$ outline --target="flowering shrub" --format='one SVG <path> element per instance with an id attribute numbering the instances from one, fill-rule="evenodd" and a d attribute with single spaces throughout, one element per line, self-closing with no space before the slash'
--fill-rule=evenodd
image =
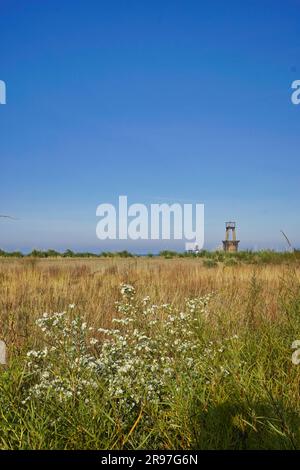
<path id="1" fill-rule="evenodd" d="M 133 286 L 124 283 L 121 287 L 122 300 L 116 304 L 117 317 L 113 319 L 114 328 L 108 329 L 99 328 L 95 337 L 90 338 L 90 333 L 93 329 L 87 327 L 80 317 L 73 314 L 74 305 L 70 305 L 68 311 L 54 314 L 44 314 L 37 322 L 45 337 L 47 344 L 42 350 L 30 350 L 27 355 L 27 368 L 30 381 L 29 391 L 24 402 L 34 398 L 47 398 L 55 396 L 61 400 L 74 398 L 88 394 L 89 390 L 96 389 L 100 382 L 104 383 L 110 397 L 128 409 L 132 409 L 145 403 L 160 403 L 170 397 L 171 391 L 178 382 L 196 375 L 201 355 L 199 339 L 203 322 L 208 314 L 208 304 L 210 296 L 186 300 L 184 310 L 178 310 L 170 304 L 153 305 L 148 297 L 138 301 Z"/>
<path id="2" fill-rule="evenodd" d="M 153 402 L 157 403 L 164 400 L 170 391 L 168 385 L 175 382 L 177 377 L 189 376 L 196 373 L 196 364 L 199 357 L 199 331 L 203 319 L 207 312 L 207 304 L 209 300 L 209 296 L 192 300 L 187 300 L 184 311 L 179 311 L 169 304 L 155 305 L 150 303 L 149 296 L 140 301 L 136 300 L 135 292 L 132 286 L 123 285 L 120 290 L 123 297 L 121 302 L 117 303 L 118 318 L 112 319 L 117 329 L 98 329 L 107 338 L 103 341 L 99 361 L 103 376 L 107 382 L 110 395 L 130 407 L 137 406 L 144 402 Z"/>
<path id="3" fill-rule="evenodd" d="M 32 350 L 27 353 L 27 364 L 28 378 L 31 384 L 28 394 L 24 401 L 25 402 L 32 398 L 38 398 L 42 399 L 55 397 L 61 400 L 68 398 L 73 398 L 81 396 L 88 388 L 95 388 L 97 384 L 93 376 L 94 375 L 92 371 L 95 366 L 95 358 L 88 352 L 87 341 L 87 324 L 78 316 L 71 315 L 74 305 L 69 305 L 69 311 L 50 314 L 44 313 L 42 317 L 38 319 L 36 323 L 43 333 L 47 344 L 42 350 Z"/>

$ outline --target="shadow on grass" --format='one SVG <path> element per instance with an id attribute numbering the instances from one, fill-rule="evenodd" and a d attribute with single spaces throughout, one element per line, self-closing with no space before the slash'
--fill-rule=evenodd
<path id="1" fill-rule="evenodd" d="M 284 408 L 281 403 L 272 404 L 268 403 L 241 403 L 225 402 L 216 406 L 211 405 L 204 411 L 193 411 L 191 418 L 191 426 L 193 430 L 193 448 L 198 449 L 230 449 L 239 450 L 262 449 L 300 449 L 300 415 L 293 410 Z"/>

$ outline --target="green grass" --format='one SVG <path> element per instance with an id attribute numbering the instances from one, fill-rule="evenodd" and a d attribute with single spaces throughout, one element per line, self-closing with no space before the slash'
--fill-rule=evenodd
<path id="1" fill-rule="evenodd" d="M 27 371 L 25 350 L 14 357 L 6 370 L 2 370 L 0 376 L 0 449 L 300 449 L 300 404 L 299 395 L 300 369 L 291 362 L 291 342 L 300 337 L 300 287 L 296 278 L 291 275 L 288 282 L 282 282 L 278 299 L 279 317 L 274 321 L 263 314 L 260 281 L 253 275 L 248 287 L 248 296 L 242 323 L 233 322 L 231 314 L 208 309 L 207 316 L 197 307 L 194 315 L 200 318 L 200 328 L 192 332 L 197 347 L 194 357 L 195 364 L 192 371 L 185 367 L 180 356 L 176 357 L 175 372 L 167 382 L 160 400 L 152 401 L 142 397 L 132 409 L 128 409 L 109 391 L 103 376 L 99 373 L 96 390 L 87 388 L 80 396 L 74 396 L 68 400 L 59 400 L 53 393 L 45 394 L 44 399 L 33 398 L 23 403 L 34 380 Z M 51 366 L 57 375 L 67 375 L 66 347 Z M 123 387 L 124 398 L 129 399 L 132 390 L 130 385 Z M 38 342 L 41 348 L 50 341 L 41 337 Z M 175 338 L 181 339 L 180 330 L 176 330 Z M 144 322 L 136 320 L 142 329 Z M 152 360 L 158 357 L 154 351 Z"/>

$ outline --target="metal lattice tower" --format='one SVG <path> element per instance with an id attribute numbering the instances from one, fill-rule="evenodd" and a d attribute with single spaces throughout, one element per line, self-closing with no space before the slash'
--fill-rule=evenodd
<path id="1" fill-rule="evenodd" d="M 224 241 L 223 239 L 223 247 L 224 251 L 229 252 L 237 252 L 238 248 L 239 240 L 236 239 L 236 223 L 231 221 L 225 223 L 226 228 L 225 239 Z"/>

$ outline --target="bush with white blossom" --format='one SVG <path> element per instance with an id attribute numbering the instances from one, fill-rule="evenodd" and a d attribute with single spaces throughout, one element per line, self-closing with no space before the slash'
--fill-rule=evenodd
<path id="1" fill-rule="evenodd" d="M 23 403 L 33 399 L 43 399 L 56 397 L 61 401 L 83 397 L 88 402 L 88 393 L 103 384 L 110 398 L 130 409 L 149 403 L 162 403 L 169 399 L 178 382 L 192 377 L 197 374 L 201 353 L 199 339 L 203 322 L 208 314 L 209 295 L 199 298 L 186 300 L 185 306 L 181 311 L 170 304 L 155 305 L 148 296 L 138 301 L 134 288 L 127 284 L 122 284 L 120 289 L 122 298 L 116 305 L 117 315 L 112 321 L 114 326 L 109 329 L 100 328 L 96 330 L 88 327 L 81 317 L 75 314 L 75 307 L 72 303 L 66 311 L 52 314 L 45 313 L 36 323 L 43 333 L 46 345 L 43 349 L 28 351 L 27 356 L 27 381 L 30 385 Z"/>

